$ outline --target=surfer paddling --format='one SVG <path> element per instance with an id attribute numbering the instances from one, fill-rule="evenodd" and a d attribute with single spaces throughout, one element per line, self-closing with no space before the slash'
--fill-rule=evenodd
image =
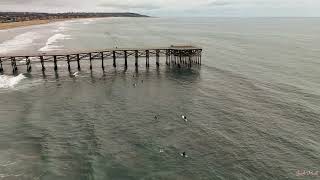
<path id="1" fill-rule="evenodd" d="M 185 158 L 189 157 L 188 156 L 187 157 L 186 152 L 182 152 L 180 155 Z"/>
<path id="2" fill-rule="evenodd" d="M 187 122 L 188 120 L 186 116 L 183 115 L 181 116 L 184 121 Z"/>

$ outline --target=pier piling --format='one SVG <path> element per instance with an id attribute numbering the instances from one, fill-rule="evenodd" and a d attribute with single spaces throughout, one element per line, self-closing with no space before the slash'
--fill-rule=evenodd
<path id="1" fill-rule="evenodd" d="M 31 62 L 28 56 L 26 56 L 26 62 L 27 68 L 27 72 L 31 72 L 32 68 L 31 66 Z"/>
<path id="2" fill-rule="evenodd" d="M 3 71 L 2 59 L 0 57 L 0 73 L 4 72 Z"/>
<path id="3" fill-rule="evenodd" d="M 158 68 L 160 64 L 159 64 L 160 50 L 156 50 L 156 64 Z"/>
<path id="4" fill-rule="evenodd" d="M 69 73 L 71 71 L 70 62 L 70 56 L 68 54 L 67 57 L 68 69 Z"/>
<path id="5" fill-rule="evenodd" d="M 182 59 L 182 53 L 183 52 L 179 51 L 179 58 L 178 63 L 178 67 L 181 68 L 181 65 L 182 61 L 181 63 Z"/>
<path id="6" fill-rule="evenodd" d="M 128 65 L 127 64 L 127 51 L 124 51 L 124 55 L 125 63 L 125 67 L 126 69 Z"/>
<path id="7" fill-rule="evenodd" d="M 101 65 L 104 72 L 104 53 L 102 52 L 100 52 L 101 56 L 102 64 Z"/>
<path id="8" fill-rule="evenodd" d="M 42 67 L 42 71 L 45 71 L 44 60 L 43 56 L 40 56 L 40 62 Z"/>
<path id="9" fill-rule="evenodd" d="M 57 63 L 57 56 L 54 56 L 54 70 L 57 71 L 58 70 Z"/>
<path id="10" fill-rule="evenodd" d="M 81 55 L 77 54 L 77 62 L 78 70 L 80 71 L 81 70 L 80 63 L 80 56 Z"/>
<path id="11" fill-rule="evenodd" d="M 16 73 L 18 69 L 16 64 L 16 60 L 15 57 L 11 57 L 11 61 L 12 69 L 13 73 Z"/>
<path id="12" fill-rule="evenodd" d="M 146 50 L 146 67 L 149 67 L 149 50 Z"/>
<path id="13" fill-rule="evenodd" d="M 117 52 L 113 51 L 113 67 L 116 67 L 116 53 Z"/>
<path id="14" fill-rule="evenodd" d="M 168 65 L 168 59 L 169 53 L 168 55 L 168 50 L 166 50 L 166 55 L 165 53 L 166 57 L 166 65 Z"/>
<path id="15" fill-rule="evenodd" d="M 90 65 L 90 70 L 92 70 L 92 55 L 93 54 L 89 53 L 89 57 Z"/>
<path id="16" fill-rule="evenodd" d="M 135 50 L 135 67 L 138 67 L 138 60 L 139 54 L 138 50 Z"/>

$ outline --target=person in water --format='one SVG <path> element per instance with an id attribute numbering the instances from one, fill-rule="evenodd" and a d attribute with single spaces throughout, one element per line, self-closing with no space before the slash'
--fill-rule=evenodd
<path id="1" fill-rule="evenodd" d="M 156 121 L 158 118 L 158 116 L 156 114 L 154 118 Z"/>
<path id="2" fill-rule="evenodd" d="M 186 116 L 182 115 L 182 119 L 184 119 L 184 121 L 188 122 L 186 121 L 188 121 Z"/>
<path id="3" fill-rule="evenodd" d="M 183 157 L 187 157 L 186 152 L 184 152 L 180 155 Z"/>

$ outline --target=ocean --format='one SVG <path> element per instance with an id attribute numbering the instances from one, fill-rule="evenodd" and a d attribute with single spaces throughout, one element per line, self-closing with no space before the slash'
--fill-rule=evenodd
<path id="1" fill-rule="evenodd" d="M 53 66 L 48 65 L 46 73 L 42 74 L 40 64 L 34 64 L 30 74 L 21 66 L 17 75 L 13 76 L 10 68 L 5 70 L 4 74 L 0 76 L 0 179 L 52 179 L 69 180 L 110 179 L 115 180 L 138 179 L 182 179 L 219 179 L 223 180 L 242 179 L 315 179 L 320 177 L 320 149 L 320 23 L 319 18 L 107 18 L 76 20 L 0 31 L 0 54 L 16 54 L 123 47 L 133 48 L 160 47 L 174 45 L 195 45 L 203 48 L 201 67 L 195 66 L 190 69 L 165 66 L 165 58 L 160 58 L 160 67 L 156 68 L 155 59 L 151 60 L 150 68 L 146 68 L 142 60 L 137 71 L 134 66 L 134 59 L 128 58 L 128 69 L 124 69 L 124 61 L 119 59 L 117 68 L 112 67 L 112 60 L 107 61 L 104 73 L 99 61 L 94 59 L 92 72 L 84 66 L 76 78 L 67 72 L 67 64 L 62 62 L 58 63 L 58 73 L 54 73 Z M 77 72 L 76 65 L 72 63 L 72 73 Z M 182 114 L 188 118 L 187 123 L 182 118 Z M 180 156 L 183 151 L 187 157 Z"/>

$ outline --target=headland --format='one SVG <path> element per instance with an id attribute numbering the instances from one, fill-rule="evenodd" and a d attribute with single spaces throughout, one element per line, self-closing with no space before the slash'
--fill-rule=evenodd
<path id="1" fill-rule="evenodd" d="M 78 13 L 80 12 L 74 13 L 48 13 L 26 12 L 0 12 L 0 30 L 22 27 L 34 25 L 47 24 L 52 22 L 70 20 L 72 19 L 95 18 L 120 17 L 148 17 L 148 16 L 135 13 Z"/>

